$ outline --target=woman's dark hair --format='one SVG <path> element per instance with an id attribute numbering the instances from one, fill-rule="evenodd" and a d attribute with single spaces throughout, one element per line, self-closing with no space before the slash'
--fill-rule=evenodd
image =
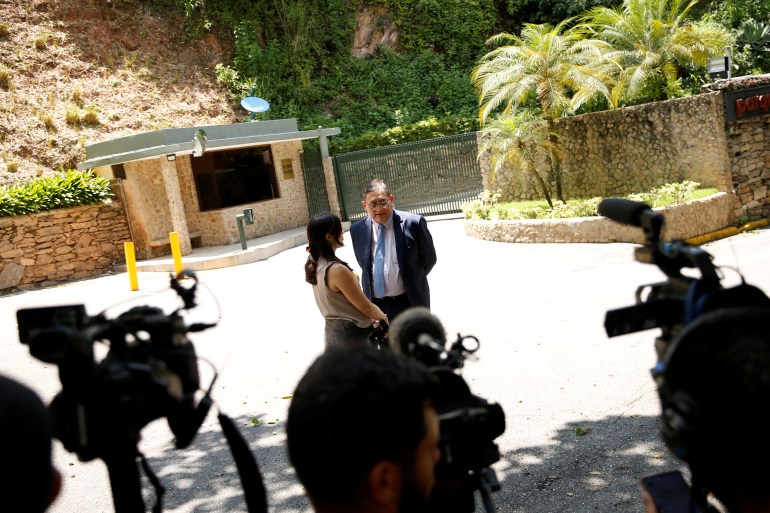
<path id="1" fill-rule="evenodd" d="M 312 217 L 308 223 L 306 231 L 308 244 L 307 249 L 309 255 L 304 267 L 305 269 L 305 281 L 313 285 L 317 284 L 316 270 L 318 261 L 320 257 L 324 257 L 328 262 L 338 262 L 348 267 L 352 272 L 352 268 L 345 262 L 336 257 L 334 250 L 326 239 L 326 235 L 330 234 L 336 241 L 342 233 L 342 226 L 340 218 L 335 214 L 328 212 L 323 212 Z"/>

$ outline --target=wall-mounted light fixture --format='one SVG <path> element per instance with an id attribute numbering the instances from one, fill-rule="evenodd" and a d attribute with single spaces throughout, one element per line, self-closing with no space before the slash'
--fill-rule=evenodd
<path id="1" fill-rule="evenodd" d="M 169 154 L 167 154 L 167 160 L 170 161 L 175 161 L 176 157 L 175 154 L 171 153 Z"/>

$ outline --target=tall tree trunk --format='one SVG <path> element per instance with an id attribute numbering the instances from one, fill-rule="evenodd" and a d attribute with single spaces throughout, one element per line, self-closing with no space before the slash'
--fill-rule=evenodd
<path id="1" fill-rule="evenodd" d="M 566 202 L 563 197 L 562 184 L 562 179 L 560 165 L 560 160 L 558 154 L 553 150 L 549 150 L 548 154 L 551 165 L 551 175 L 555 183 L 556 195 L 557 200 L 566 205 Z M 552 118 L 547 118 L 548 133 L 549 133 L 548 137 L 551 143 L 555 148 L 558 144 L 558 138 L 555 134 L 555 124 Z"/>
<path id="2" fill-rule="evenodd" d="M 554 206 L 548 190 L 548 186 L 547 185 L 541 176 L 537 171 L 537 170 L 532 167 L 528 166 L 528 170 L 535 178 L 550 208 L 553 208 Z"/>

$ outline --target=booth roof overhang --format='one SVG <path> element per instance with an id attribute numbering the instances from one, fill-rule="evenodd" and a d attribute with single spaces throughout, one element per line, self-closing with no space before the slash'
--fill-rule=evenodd
<path id="1" fill-rule="evenodd" d="M 316 130 L 298 130 L 296 119 L 282 119 L 234 124 L 162 129 L 119 138 L 86 146 L 86 160 L 78 165 L 76 169 L 83 170 L 170 155 L 180 156 L 194 153 L 196 135 L 202 131 L 205 136 L 205 151 L 228 150 L 289 141 L 319 138 L 322 157 L 328 158 L 328 149 L 326 137 L 340 134 L 340 128 L 320 128 Z"/>

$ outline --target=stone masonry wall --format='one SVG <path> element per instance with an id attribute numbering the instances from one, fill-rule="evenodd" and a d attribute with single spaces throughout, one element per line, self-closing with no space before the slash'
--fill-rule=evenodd
<path id="1" fill-rule="evenodd" d="M 743 119 L 727 124 L 726 133 L 726 147 L 731 166 L 732 189 L 735 193 L 735 217 L 770 218 L 770 136 L 766 135 L 770 127 L 770 115 L 766 114 Z M 718 93 L 770 86 L 770 74 L 748 76 L 716 81 L 703 87 L 703 91 L 714 91 Z"/>
<path id="2" fill-rule="evenodd" d="M 83 206 L 10 217 L 0 217 L 0 294 L 56 284 L 60 282 L 97 276 L 109 273 L 116 262 L 124 262 L 123 242 L 131 240 L 123 204 L 117 199 L 98 205 Z"/>
<path id="3" fill-rule="evenodd" d="M 690 97 L 559 119 L 556 126 L 563 152 L 561 164 L 564 199 L 621 196 L 637 192 L 646 192 L 661 185 L 689 180 L 726 192 L 732 189 L 726 139 L 723 101 L 720 91 Z M 519 180 L 508 171 L 501 171 L 491 181 L 487 175 L 485 182 L 491 190 L 501 190 L 501 201 L 510 201 L 543 198 L 532 179 Z M 482 170 L 489 175 L 489 162 L 482 162 Z M 551 179 L 551 195 L 555 197 L 555 187 Z M 541 172 L 548 167 L 542 161 L 539 166 Z"/>

